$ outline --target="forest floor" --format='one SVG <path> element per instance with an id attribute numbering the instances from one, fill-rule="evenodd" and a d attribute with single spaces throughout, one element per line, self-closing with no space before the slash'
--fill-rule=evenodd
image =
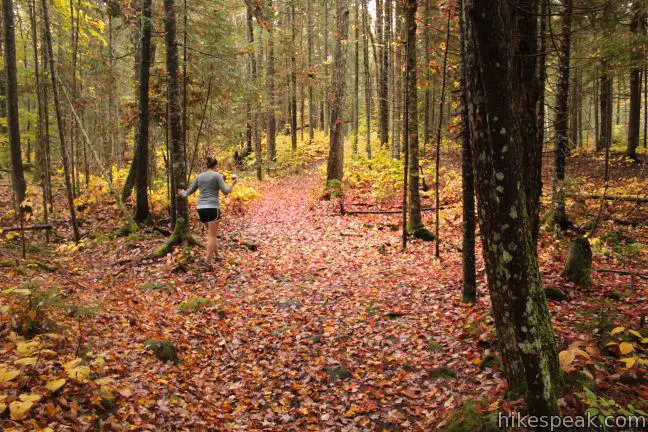
<path id="1" fill-rule="evenodd" d="M 442 260 L 434 259 L 433 243 L 411 241 L 406 252 L 400 250 L 399 215 L 341 216 L 337 201 L 321 201 L 321 179 L 312 170 L 295 176 L 269 179 L 257 185 L 262 196 L 237 211 L 227 212 L 221 224 L 223 261 L 210 270 L 194 261 L 202 250 L 179 248 L 165 259 L 151 260 L 150 253 L 164 238 L 154 231 L 115 238 L 107 235 L 117 227 L 113 208 L 87 213 L 84 232 L 91 232 L 81 247 L 61 245 L 44 246 L 38 235 L 30 243 L 30 261 L 19 260 L 20 241 L 5 239 L 0 252 L 0 289 L 4 290 L 0 322 L 0 424 L 7 430 L 64 429 L 64 424 L 75 430 L 259 430 L 400 431 L 439 430 L 451 423 L 468 424 L 476 415 L 491 419 L 497 412 L 522 408 L 522 401 L 505 399 L 507 387 L 495 354 L 495 336 L 480 250 L 478 254 L 478 300 L 475 306 L 461 304 L 461 206 L 443 211 Z M 610 409 L 643 408 L 648 394 L 645 376 L 645 327 L 648 281 L 633 275 L 597 271 L 589 288 L 578 288 L 560 277 L 568 243 L 543 229 L 539 255 L 545 287 L 563 290 L 569 299 L 549 302 L 563 367 L 574 380 L 560 400 L 564 413 L 582 412 L 606 400 L 616 400 Z M 41 311 L 52 320 L 44 334 L 21 336 L 13 332 L 17 314 L 28 309 L 18 299 L 55 286 L 65 306 Z M 595 249 L 595 268 L 621 269 L 633 273 L 645 271 L 646 248 L 630 256 L 621 235 L 618 252 L 605 237 L 597 241 L 610 249 Z M 150 339 L 169 341 L 178 349 L 178 362 L 162 362 L 144 347 Z M 347 205 L 366 201 L 360 190 L 348 193 Z M 459 190 L 446 190 L 442 196 L 460 200 Z M 6 292 L 28 282 L 29 292 Z M 194 233 L 202 240 L 204 231 L 193 220 Z M 594 396 L 582 393 L 584 384 Z M 645 235 L 645 228 L 629 232 Z"/>

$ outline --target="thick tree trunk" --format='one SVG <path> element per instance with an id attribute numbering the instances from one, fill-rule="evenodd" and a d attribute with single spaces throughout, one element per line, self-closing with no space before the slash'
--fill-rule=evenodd
<path id="1" fill-rule="evenodd" d="M 328 59 L 329 55 L 329 0 L 324 0 L 324 30 L 323 34 L 324 52 L 323 58 L 324 66 L 324 82 L 326 83 L 330 81 L 329 67 L 329 63 Z M 323 131 L 328 131 L 328 120 L 329 102 L 328 98 L 329 92 L 329 88 L 327 84 L 322 85 L 322 96 L 320 108 L 320 124 Z"/>
<path id="2" fill-rule="evenodd" d="M 459 0 L 459 24 L 460 35 L 461 101 L 462 131 L 462 192 L 463 214 L 463 243 L 462 247 L 463 277 L 462 302 L 467 303 L 475 303 L 477 295 L 476 284 L 475 239 L 476 228 L 475 221 L 474 176 L 473 170 L 472 155 L 467 103 L 465 68 L 465 25 L 463 11 L 463 0 Z"/>
<path id="3" fill-rule="evenodd" d="M 176 202 L 176 220 L 173 233 L 166 243 L 155 251 L 154 256 L 165 256 L 173 246 L 186 241 L 193 242 L 189 229 L 188 203 L 186 198 L 177 197 L 175 189 L 186 189 L 186 170 L 182 131 L 182 125 L 180 95 L 180 89 L 178 77 L 178 53 L 176 39 L 176 19 L 175 0 L 164 0 L 164 9 L 165 13 L 164 24 L 166 51 L 168 116 L 169 132 L 169 158 L 172 170 L 174 188 L 171 192 L 173 198 Z"/>
<path id="4" fill-rule="evenodd" d="M 418 123 L 416 53 L 416 13 L 418 4 L 418 0 L 407 0 L 406 7 L 407 20 L 406 25 L 407 32 L 406 49 L 406 89 L 407 121 L 407 135 L 409 158 L 409 231 L 416 236 L 425 236 L 425 231 L 422 219 L 419 190 L 419 156 Z"/>
<path id="5" fill-rule="evenodd" d="M 644 32 L 646 16 L 645 10 L 641 0 L 633 0 L 632 7 L 632 17 L 630 29 L 633 35 L 633 40 L 631 54 L 632 64 L 630 74 L 630 106 L 628 126 L 627 156 L 636 161 L 638 161 L 636 150 L 639 145 L 641 109 L 642 58 L 642 50 L 638 43 L 639 38 Z"/>
<path id="6" fill-rule="evenodd" d="M 349 13 L 348 0 L 338 0 L 336 5 L 337 37 L 335 45 L 333 78 L 331 83 L 332 87 L 333 95 L 331 107 L 330 128 L 330 145 L 327 172 L 327 184 L 334 180 L 341 182 L 343 178 L 344 146 L 344 113 L 346 89 L 346 80 Z"/>
<path id="7" fill-rule="evenodd" d="M 259 128 L 259 115 L 256 108 L 252 114 L 252 124 L 251 133 L 254 141 L 255 165 L 256 176 L 258 180 L 262 180 L 262 149 L 261 136 Z M 247 34 L 248 42 L 250 45 L 249 61 L 250 67 L 250 77 L 256 88 L 258 76 L 258 67 L 254 44 L 254 36 L 253 15 L 252 8 L 248 7 L 247 14 Z M 255 106 L 257 105 L 255 97 Z"/>
<path id="8" fill-rule="evenodd" d="M 151 0 L 143 0 L 141 7 L 141 28 L 139 66 L 138 93 L 138 127 L 136 137 L 136 150 L 133 162 L 137 161 L 136 178 L 136 202 L 135 221 L 144 223 L 150 216 L 148 198 L 148 168 L 149 150 L 148 146 L 149 130 L 149 86 L 151 51 L 152 15 Z"/>
<path id="9" fill-rule="evenodd" d="M 510 64 L 515 23 L 523 13 L 531 14 L 534 9 L 525 9 L 520 1 L 500 0 L 466 0 L 464 5 L 466 44 L 466 83 L 470 132 L 474 157 L 480 228 L 489 287 L 497 331 L 498 343 L 511 389 L 522 386 L 526 388 L 527 406 L 531 415 L 559 415 L 555 394 L 560 375 L 557 351 L 548 308 L 538 266 L 525 192 L 520 186 L 530 179 L 522 162 L 533 142 L 528 143 L 516 124 L 521 114 L 514 102 L 519 96 L 513 93 L 520 91 L 518 70 Z"/>
<path id="10" fill-rule="evenodd" d="M 15 201 L 15 208 L 19 212 L 25 196 L 26 190 L 26 186 L 23 169 L 19 119 L 16 56 L 13 0 L 3 0 L 4 46 L 7 118 L 9 144 L 12 180 L 12 185 Z"/>
<path id="11" fill-rule="evenodd" d="M 565 170 L 566 158 L 568 151 L 568 125 L 569 103 L 570 61 L 572 0 L 563 0 L 562 44 L 559 59 L 559 75 L 557 87 L 555 129 L 557 145 L 555 152 L 555 165 L 552 203 L 553 207 L 553 221 L 562 231 L 570 227 L 566 213 L 563 186 L 565 178 Z"/>

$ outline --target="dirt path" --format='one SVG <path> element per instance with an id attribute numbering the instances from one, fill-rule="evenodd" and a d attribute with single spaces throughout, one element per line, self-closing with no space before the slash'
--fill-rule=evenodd
<path id="1" fill-rule="evenodd" d="M 226 263 L 208 274 L 193 268 L 186 272 L 171 273 L 178 256 L 151 263 L 145 261 L 111 278 L 116 270 L 105 265 L 152 246 L 150 238 L 112 251 L 104 246 L 104 260 L 92 260 L 90 249 L 82 252 L 89 267 L 98 273 L 96 283 L 87 275 L 89 290 L 81 295 L 101 304 L 100 317 L 89 324 L 87 345 L 106 354 L 106 374 L 115 380 L 124 400 L 113 420 L 120 425 L 133 422 L 141 427 L 184 428 L 195 430 L 421 430 L 432 427 L 463 399 L 500 392 L 503 382 L 494 371 L 483 372 L 472 362 L 479 348 L 463 338 L 469 333 L 489 332 L 490 323 L 481 319 L 482 307 L 472 311 L 458 303 L 459 263 L 454 256 L 441 263 L 433 262 L 429 244 L 414 244 L 406 255 L 399 251 L 399 234 L 381 223 L 394 220 L 335 216 L 333 203 L 320 202 L 313 191 L 319 182 L 314 175 L 270 181 L 262 187 L 263 198 L 253 203 L 243 216 L 226 215 L 223 225 Z M 153 338 L 171 340 L 179 348 L 181 360 L 177 365 L 163 364 L 141 349 L 144 341 Z M 211 299 L 217 306 L 192 314 L 179 313 L 178 306 L 184 301 L 198 296 Z M 169 289 L 143 293 L 138 287 L 145 281 L 160 281 Z M 458 378 L 433 378 L 431 370 L 447 364 Z M 237 245 L 241 239 L 258 244 L 255 253 Z"/>

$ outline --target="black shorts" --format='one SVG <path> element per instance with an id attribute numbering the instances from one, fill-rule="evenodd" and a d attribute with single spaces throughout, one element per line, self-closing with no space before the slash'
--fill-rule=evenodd
<path id="1" fill-rule="evenodd" d="M 200 221 L 204 223 L 208 223 L 220 220 L 221 216 L 218 208 L 205 208 L 201 209 L 197 209 Z"/>

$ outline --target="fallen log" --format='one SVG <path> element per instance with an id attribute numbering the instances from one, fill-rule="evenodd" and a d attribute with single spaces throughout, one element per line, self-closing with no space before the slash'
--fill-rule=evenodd
<path id="1" fill-rule="evenodd" d="M 27 226 L 20 228 L 22 227 L 14 227 L 0 228 L 0 233 L 12 232 L 17 231 L 22 231 L 22 230 L 26 231 L 39 230 L 50 230 L 54 227 L 50 224 L 37 224 L 35 225 Z"/>
<path id="2" fill-rule="evenodd" d="M 617 269 L 601 268 L 593 268 L 592 270 L 596 272 L 609 273 L 614 273 L 624 275 L 628 275 L 641 278 L 642 279 L 647 279 L 648 281 L 648 273 L 642 273 L 624 270 Z"/>
<path id="3" fill-rule="evenodd" d="M 362 214 L 401 214 L 403 210 L 399 209 L 397 210 L 343 210 L 343 214 L 355 215 Z M 421 209 L 421 211 L 431 211 L 436 210 L 436 207 L 426 207 Z"/>
<path id="4" fill-rule="evenodd" d="M 648 197 L 617 196 L 610 195 L 590 194 L 586 194 L 566 193 L 565 196 L 571 198 L 584 200 L 591 199 L 602 199 L 610 201 L 621 201 L 643 203 L 648 203 Z"/>

